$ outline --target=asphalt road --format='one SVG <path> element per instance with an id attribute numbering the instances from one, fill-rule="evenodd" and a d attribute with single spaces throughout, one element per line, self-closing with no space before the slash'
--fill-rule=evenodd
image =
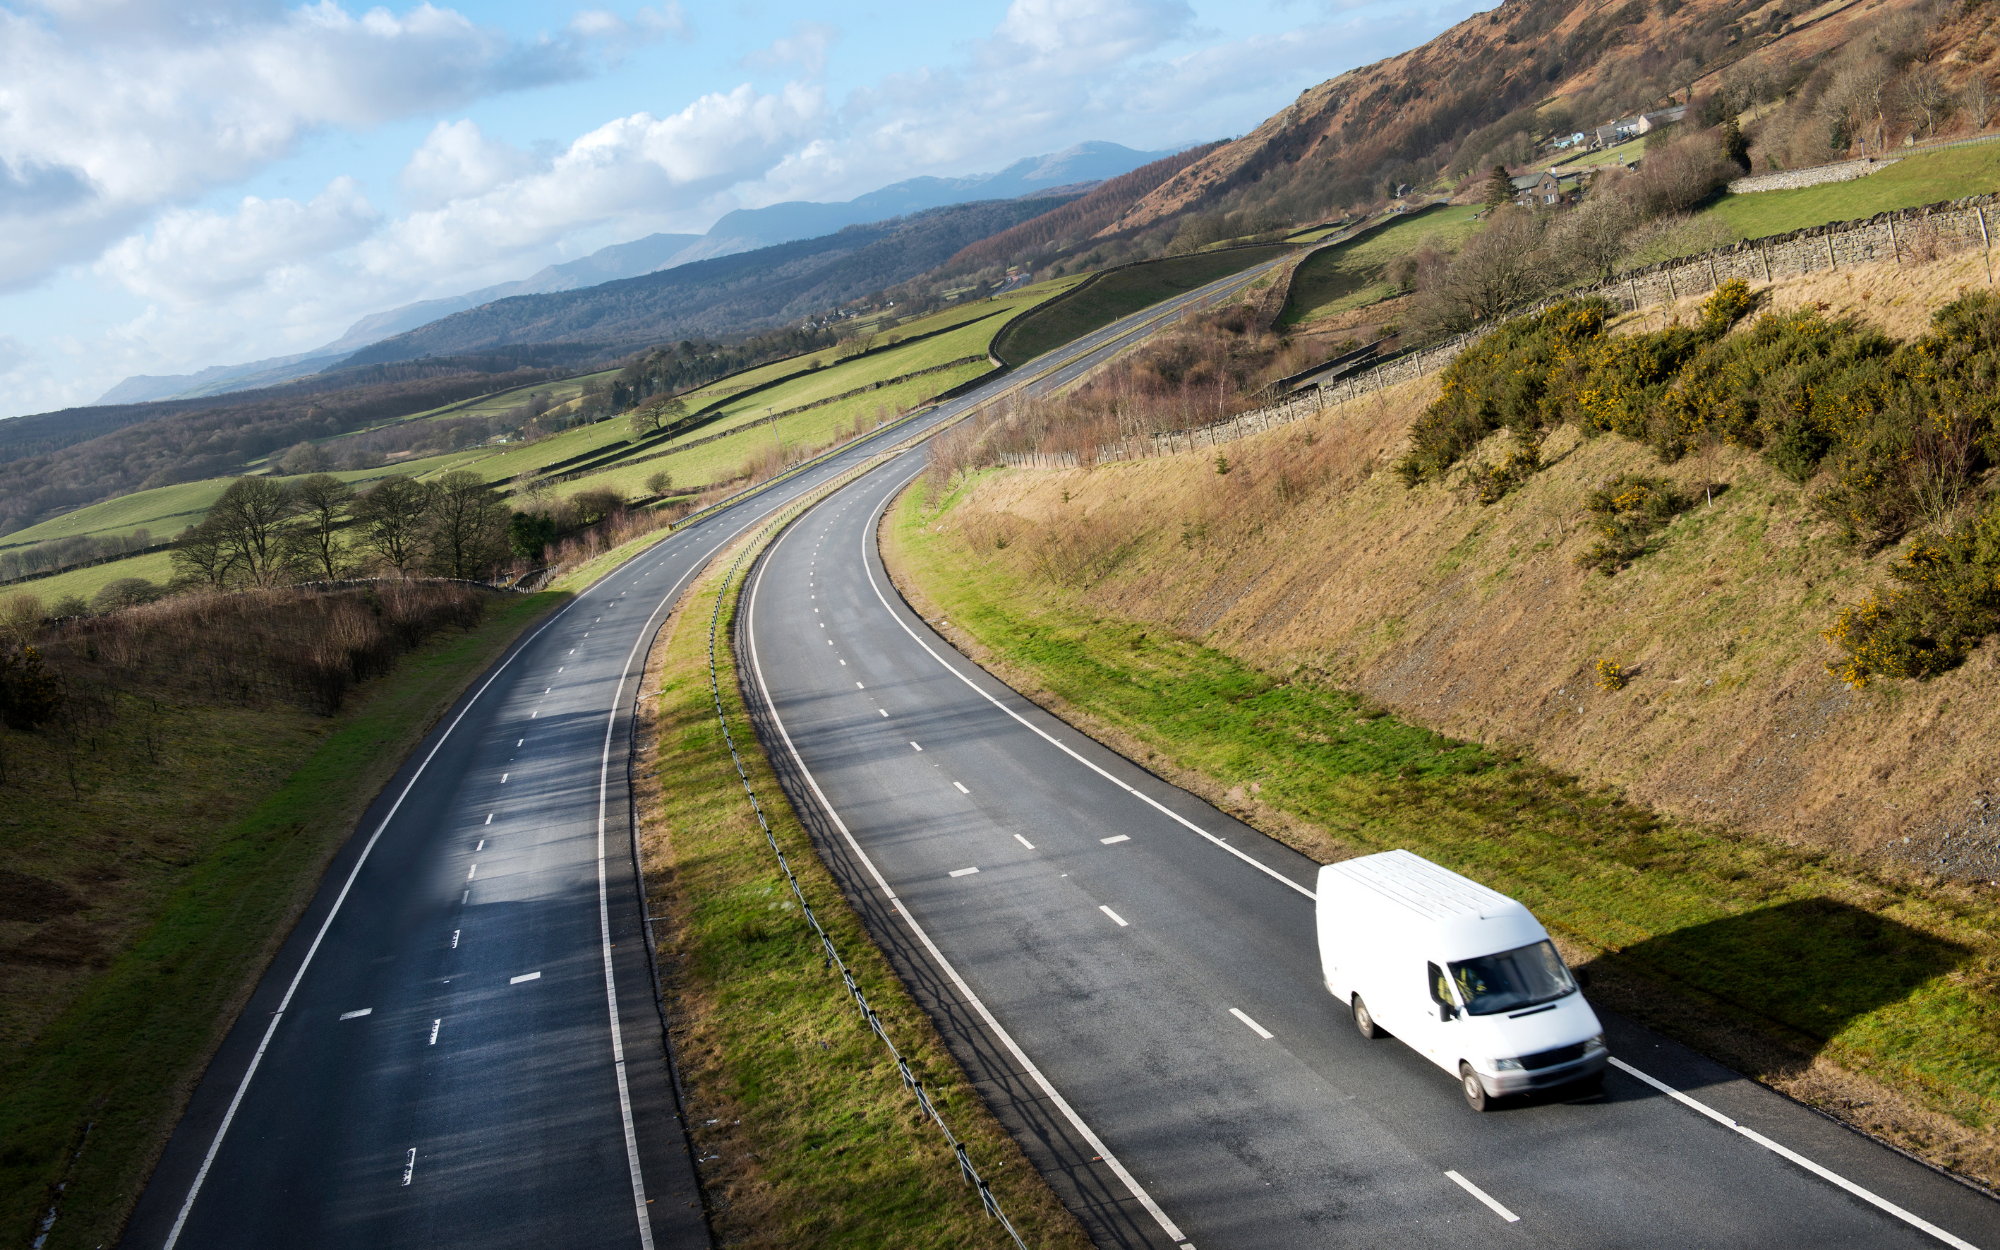
<path id="1" fill-rule="evenodd" d="M 1184 305 L 1254 280 L 1261 266 L 1120 322 L 690 524 L 603 579 L 526 636 L 439 724 L 369 810 L 204 1075 L 121 1241 L 133 1247 L 695 1247 L 709 1242 L 677 1113 L 643 944 L 625 779 L 631 717 L 645 647 L 690 578 L 724 545 L 794 499 L 903 439 L 1016 389 L 1058 386 L 1144 336 Z"/>
<path id="2" fill-rule="evenodd" d="M 1599 1096 L 1547 1096 L 1481 1116 L 1466 1106 L 1452 1078 L 1395 1040 L 1365 1041 L 1320 984 L 1307 859 L 1153 776 L 1028 703 L 959 654 L 910 610 L 884 575 L 874 541 L 881 510 L 922 464 L 920 451 L 890 462 L 807 512 L 759 560 L 739 622 L 742 660 L 765 744 L 826 857 L 987 1098 L 1100 1246 L 1200 1247 L 1536 1245 L 1550 1247 L 2000 1247 L 2000 1204 L 1617 1017 L 1604 1014 L 1615 1067 Z"/>

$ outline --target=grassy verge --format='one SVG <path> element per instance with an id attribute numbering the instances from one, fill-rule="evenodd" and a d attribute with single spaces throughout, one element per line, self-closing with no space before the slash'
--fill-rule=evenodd
<path id="1" fill-rule="evenodd" d="M 748 804 L 716 720 L 709 684 L 707 628 L 722 572 L 712 571 L 685 598 L 650 655 L 640 721 L 639 798 L 643 862 L 661 942 L 658 953 L 666 995 L 675 1006 L 674 1032 L 712 1220 L 721 1244 L 749 1246 L 998 1247 L 1009 1244 L 997 1224 L 987 1219 L 936 1130 L 921 1116 L 885 1049 L 861 1020 L 837 975 L 825 966 Z M 735 585 L 719 638 L 722 699 L 751 778 L 807 898 L 880 1016 L 1029 1246 L 1085 1247 L 1081 1230 L 983 1104 L 845 900 L 781 795 L 745 718 L 728 644 Z"/>
<path id="2" fill-rule="evenodd" d="M 184 708 L 134 709 L 98 730 L 102 750 L 123 760 L 82 797 L 45 767 L 38 784 L 20 784 L 35 744 L 11 734 L 8 863 L 36 870 L 67 857 L 100 877 L 117 904 L 105 930 L 130 936 L 66 986 L 67 1007 L 24 1030 L 0 1066 L 0 1225 L 21 1245 L 57 1183 L 67 1182 L 48 1248 L 111 1245 L 203 1067 L 370 800 L 455 698 L 525 629 L 568 596 L 550 594 L 499 600 L 480 629 L 433 638 L 329 722 L 286 711 Z"/>
<path id="3" fill-rule="evenodd" d="M 1831 222 L 1855 220 L 1883 212 L 2000 190 L 2000 143 L 1951 149 L 1907 157 L 1886 169 L 1863 178 L 1800 189 L 1726 195 L 1704 212 L 1726 222 L 1738 238 L 1753 239 Z"/>
<path id="4" fill-rule="evenodd" d="M 1015 367 L 1139 310 L 1194 289 L 1291 250 L 1285 245 L 1275 245 L 1173 257 L 1107 272 L 1085 290 L 1017 319 L 994 340 L 993 350 L 1000 359 Z"/>
<path id="5" fill-rule="evenodd" d="M 1300 268 L 1278 325 L 1292 326 L 1383 299 L 1399 292 L 1385 277 L 1389 264 L 1436 236 L 1446 250 L 1455 250 L 1472 234 L 1484 229 L 1485 222 L 1471 220 L 1474 209 L 1463 205 L 1435 206 L 1365 233 L 1353 242 L 1335 245 L 1313 255 Z"/>
<path id="6" fill-rule="evenodd" d="M 1592 995 L 1783 1089 L 1944 1165 L 1990 1182 L 2000 1178 L 2000 905 L 1969 891 L 1933 889 L 1879 875 L 1836 853 L 1674 821 L 1517 755 L 1444 737 L 1304 675 L 1264 672 L 1218 649 L 1089 607 L 1079 596 L 1024 577 L 992 550 L 974 550 L 948 516 L 956 496 L 931 507 L 919 488 L 899 501 L 883 545 L 900 584 L 980 659 L 1103 739 L 1323 862 L 1402 846 L 1466 873 L 1529 904 L 1575 960 L 1601 972 Z"/>

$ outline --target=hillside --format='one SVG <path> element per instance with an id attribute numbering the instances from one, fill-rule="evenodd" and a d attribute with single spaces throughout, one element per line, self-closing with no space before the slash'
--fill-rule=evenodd
<path id="1" fill-rule="evenodd" d="M 1055 207 L 1061 198 L 980 202 L 927 211 L 902 220 L 852 227 L 832 235 L 684 265 L 654 274 L 576 291 L 509 298 L 457 314 L 374 345 L 349 358 L 348 364 L 390 361 L 518 343 L 580 339 L 627 347 L 680 338 L 695 332 L 714 334 L 739 331 L 822 312 L 933 268 L 966 245 Z"/>

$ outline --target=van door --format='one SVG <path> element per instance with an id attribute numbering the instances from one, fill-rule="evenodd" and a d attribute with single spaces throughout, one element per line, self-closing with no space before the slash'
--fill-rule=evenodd
<path id="1" fill-rule="evenodd" d="M 1425 984 L 1420 995 L 1411 995 L 1408 1000 L 1421 1005 L 1414 1018 L 1406 1021 L 1400 1034 L 1419 1053 L 1455 1073 L 1458 1057 L 1458 1034 L 1464 1027 L 1450 981 L 1438 963 L 1429 962 L 1424 965 Z"/>

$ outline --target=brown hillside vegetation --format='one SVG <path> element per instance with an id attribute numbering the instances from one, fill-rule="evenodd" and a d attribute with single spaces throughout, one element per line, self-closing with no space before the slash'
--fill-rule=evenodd
<path id="1" fill-rule="evenodd" d="M 1950 62 L 1961 80 L 1993 50 L 1983 9 L 1954 22 L 1957 11 L 1912 0 L 1825 6 L 1796 20 L 1775 0 L 1690 0 L 1686 3 L 1574 5 L 1557 0 L 1510 0 L 1491 11 L 1474 15 L 1417 48 L 1313 86 L 1254 130 L 1196 162 L 1151 193 L 1105 234 L 1142 228 L 1196 209 L 1246 207 L 1254 201 L 1309 207 L 1371 203 L 1391 194 L 1398 183 L 1427 186 L 1441 173 L 1451 179 L 1497 162 L 1518 167 L 1532 154 L 1534 139 L 1713 91 L 1732 68 L 1754 53 L 1760 64 L 1782 69 L 1836 49 L 1858 31 L 1920 9 L 1931 16 L 1937 60 Z"/>
<path id="2" fill-rule="evenodd" d="M 2000 646 L 1989 640 L 1963 666 L 1924 683 L 1882 682 L 1855 691 L 1827 671 L 1840 654 L 1820 637 L 1840 608 L 1883 586 L 1893 551 L 1869 558 L 1808 511 L 1803 491 L 1752 455 L 1725 448 L 1713 460 L 1716 500 L 1676 518 L 1659 550 L 1612 579 L 1577 565 L 1593 540 L 1585 497 L 1619 473 L 1658 474 L 1699 500 L 1705 471 L 1696 457 L 1662 467 L 1640 443 L 1560 429 L 1544 448 L 1545 469 L 1491 508 L 1457 486 L 1407 489 L 1386 468 L 1407 449 L 1410 424 L 1437 392 L 1434 378 L 1406 384 L 1228 448 L 1226 476 L 1207 455 L 1111 464 L 1090 471 L 1009 473 L 982 483 L 959 511 L 969 539 L 1070 583 L 1100 607 L 1201 639 L 1271 670 L 1298 670 L 1374 696 L 1409 718 L 1462 738 L 1514 745 L 1671 814 L 1992 879 L 2000 867 L 1983 822 L 2000 786 Z M 1816 306 L 1864 318 L 1896 337 L 1914 336 L 1936 306 L 1986 276 L 1977 256 L 1896 271 L 1884 266 L 1785 282 L 1765 293 L 1771 310 Z M 1631 675 L 1624 690 L 1600 690 L 1598 662 L 1610 659 Z M 1627 328 L 1655 327 L 1692 306 L 1628 317 Z"/>
<path id="3" fill-rule="evenodd" d="M 1190 148 L 1106 181 L 1078 199 L 963 248 L 946 262 L 946 270 L 1006 262 L 1023 251 L 1060 240 L 1090 237 L 1117 223 L 1139 200 L 1175 174 L 1223 145 L 1218 141 Z"/>

